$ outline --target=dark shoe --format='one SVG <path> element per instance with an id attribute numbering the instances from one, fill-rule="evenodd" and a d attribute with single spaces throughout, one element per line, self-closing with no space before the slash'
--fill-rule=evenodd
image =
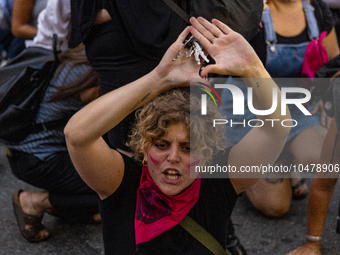
<path id="1" fill-rule="evenodd" d="M 298 200 L 302 199 L 306 197 L 307 197 L 308 193 L 309 193 L 309 189 L 306 183 L 306 180 L 304 179 L 300 179 L 296 184 L 292 185 L 292 193 L 293 199 Z M 300 192 L 299 191 L 304 185 L 306 188 Z"/>
<path id="2" fill-rule="evenodd" d="M 233 255 L 247 255 L 247 253 L 245 249 L 242 245 L 237 237 L 238 236 L 232 235 L 228 235 L 227 242 L 227 247 L 226 247 L 229 252 Z"/>
<path id="3" fill-rule="evenodd" d="M 22 209 L 19 198 L 20 194 L 23 190 L 18 190 L 14 193 L 13 198 L 13 206 L 18 225 L 19 225 L 20 230 L 24 238 L 30 242 L 37 242 L 42 241 L 48 238 L 50 236 L 39 236 L 39 234 L 42 230 L 46 229 L 44 225 L 42 224 L 41 223 L 43 216 L 38 216 L 26 214 Z M 32 227 L 27 229 L 26 230 L 26 225 L 31 225 Z"/>

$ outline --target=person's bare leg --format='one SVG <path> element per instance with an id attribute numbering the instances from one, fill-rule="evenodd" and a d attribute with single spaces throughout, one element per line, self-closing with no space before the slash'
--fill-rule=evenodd
<path id="1" fill-rule="evenodd" d="M 291 163 L 297 166 L 300 165 L 311 168 L 311 164 L 317 164 L 321 154 L 321 150 L 324 139 L 328 130 L 320 125 L 316 125 L 306 129 L 299 134 L 291 141 L 287 145 L 284 149 L 291 153 L 292 157 Z M 297 188 L 294 192 L 295 196 L 299 196 L 308 191 L 308 187 L 306 183 L 304 183 Z M 292 172 L 290 178 L 291 176 L 291 185 L 293 186 L 301 180 L 301 176 L 299 172 Z"/>
<path id="2" fill-rule="evenodd" d="M 246 190 L 246 193 L 248 198 L 255 208 L 259 210 L 266 215 L 272 217 L 279 217 L 283 215 L 288 212 L 290 207 L 292 196 L 291 186 L 289 178 L 282 178 L 288 176 L 283 176 L 280 178 L 271 178 L 276 176 L 268 176 L 269 178 L 265 178 L 260 180 L 254 185 Z"/>

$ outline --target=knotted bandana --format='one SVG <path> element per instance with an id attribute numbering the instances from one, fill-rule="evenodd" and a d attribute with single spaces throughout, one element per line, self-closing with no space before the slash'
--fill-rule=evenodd
<path id="1" fill-rule="evenodd" d="M 142 173 L 140 182 L 140 186 L 137 191 L 137 198 L 135 218 L 135 232 L 136 244 L 137 244 L 149 241 L 178 224 L 189 212 L 197 201 L 199 196 L 201 181 L 200 177 L 196 178 L 194 182 L 182 192 L 175 196 L 165 195 L 153 181 L 149 173 L 148 166 L 143 166 Z"/>

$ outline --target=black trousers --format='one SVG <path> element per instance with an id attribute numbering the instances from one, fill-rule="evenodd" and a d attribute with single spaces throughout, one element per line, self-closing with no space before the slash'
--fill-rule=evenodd
<path id="1" fill-rule="evenodd" d="M 11 155 L 7 156 L 13 173 L 17 178 L 27 183 L 42 189 L 49 191 L 49 199 L 52 206 L 61 217 L 81 219 L 85 219 L 99 212 L 98 202 L 98 198 L 96 194 L 81 178 L 75 169 L 67 151 L 58 153 L 52 158 L 46 161 L 42 161 L 33 155 L 18 151 L 11 150 Z"/>

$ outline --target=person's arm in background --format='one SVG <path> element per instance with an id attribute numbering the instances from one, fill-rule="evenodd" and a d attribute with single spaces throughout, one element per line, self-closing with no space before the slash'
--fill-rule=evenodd
<path id="1" fill-rule="evenodd" d="M 12 15 L 12 21 L 11 26 L 12 34 L 17 37 L 25 39 L 32 39 L 37 33 L 37 28 L 29 24 L 30 19 L 32 14 L 35 2 L 36 1 L 30 0 L 14 0 Z"/>
<path id="2" fill-rule="evenodd" d="M 340 53 L 336 34 L 334 26 L 331 31 L 329 33 L 324 39 L 323 41 L 323 45 L 324 45 L 327 51 L 328 56 L 329 60 L 333 58 L 339 54 Z"/>
<path id="3" fill-rule="evenodd" d="M 321 254 L 320 250 L 321 240 L 322 232 L 323 226 L 327 215 L 329 204 L 335 188 L 338 179 L 339 173 L 335 173 L 333 172 L 321 173 L 317 173 L 314 178 L 310 191 L 308 202 L 307 232 L 307 239 L 304 245 L 299 247 L 288 254 L 295 255 L 319 255 Z M 335 165 L 340 163 L 340 149 L 339 138 L 336 143 L 337 129 L 334 119 L 325 139 L 322 151 L 320 163 L 330 165 L 328 164 L 333 163 L 333 170 Z M 334 161 L 331 160 L 333 153 L 334 155 Z M 336 141 L 335 151 L 333 151 L 335 144 Z M 312 241 L 313 237 L 316 237 L 314 241 Z M 309 235 L 312 238 L 308 238 Z"/>

